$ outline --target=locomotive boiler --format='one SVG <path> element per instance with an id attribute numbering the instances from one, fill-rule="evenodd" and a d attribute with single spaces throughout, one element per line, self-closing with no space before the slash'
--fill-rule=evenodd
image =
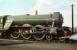
<path id="1" fill-rule="evenodd" d="M 51 40 L 52 38 L 52 34 L 57 34 L 57 31 L 56 30 L 62 27 L 63 19 L 62 14 L 59 12 L 54 12 L 53 14 L 39 15 L 24 15 L 10 16 L 11 15 L 4 16 L 2 17 L 1 15 L 0 20 L 0 28 L 1 36 L 4 37 L 6 37 L 4 36 L 16 39 L 20 37 L 24 37 L 22 38 L 27 39 L 33 38 L 37 40 L 41 40 L 45 38 L 48 40 Z"/>

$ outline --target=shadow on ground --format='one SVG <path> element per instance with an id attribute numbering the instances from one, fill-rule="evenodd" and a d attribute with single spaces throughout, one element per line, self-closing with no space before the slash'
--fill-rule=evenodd
<path id="1" fill-rule="evenodd" d="M 0 46 L 14 45 L 20 44 L 24 44 L 35 43 L 33 41 L 23 40 L 14 40 L 4 39 L 0 39 Z"/>

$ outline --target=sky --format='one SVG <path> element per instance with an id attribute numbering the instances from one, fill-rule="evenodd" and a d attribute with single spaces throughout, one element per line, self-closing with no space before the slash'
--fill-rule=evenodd
<path id="1" fill-rule="evenodd" d="M 77 27 L 77 21 L 76 23 L 77 19 L 76 21 L 77 17 L 76 18 L 77 14 L 77 0 L 0 0 L 0 16 L 3 15 L 21 15 L 30 14 L 34 15 L 36 10 L 38 10 L 38 14 L 40 15 L 41 14 L 49 14 L 55 12 L 61 12 L 63 16 L 64 20 L 63 26 L 67 26 L 71 27 L 71 4 L 74 4 L 74 26 Z"/>

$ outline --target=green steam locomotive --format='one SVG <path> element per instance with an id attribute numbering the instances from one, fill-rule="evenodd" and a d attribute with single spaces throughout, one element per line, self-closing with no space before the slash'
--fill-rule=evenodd
<path id="1" fill-rule="evenodd" d="M 30 14 L 26 15 L 22 15 L 12 16 L 8 15 L 4 16 L 0 16 L 0 28 L 1 36 L 4 37 L 9 37 L 7 38 L 11 37 L 9 38 L 19 39 L 17 38 L 21 37 L 28 40 L 28 39 L 33 38 L 37 40 L 41 40 L 45 38 L 48 40 L 51 40 L 53 36 L 53 35 L 57 35 L 58 34 L 56 30 L 59 29 L 61 29 L 62 28 L 63 20 L 62 14 L 59 12 L 54 12 L 53 14 L 39 15 L 28 15 Z"/>

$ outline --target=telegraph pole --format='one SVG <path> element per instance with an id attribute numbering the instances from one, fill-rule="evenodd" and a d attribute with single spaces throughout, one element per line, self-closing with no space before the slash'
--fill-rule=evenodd
<path id="1" fill-rule="evenodd" d="M 74 16 L 73 13 L 74 15 L 73 10 L 74 12 L 73 8 L 73 4 L 71 5 L 72 9 L 72 35 L 74 32 Z"/>

